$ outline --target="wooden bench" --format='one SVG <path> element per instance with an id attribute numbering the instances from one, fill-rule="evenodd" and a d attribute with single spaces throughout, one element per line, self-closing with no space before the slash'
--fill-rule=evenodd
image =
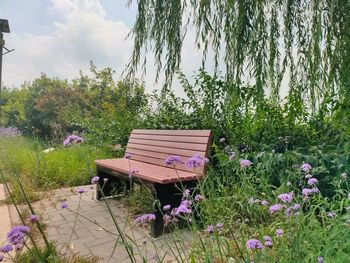
<path id="1" fill-rule="evenodd" d="M 156 237 L 162 234 L 164 230 L 162 207 L 169 204 L 173 207 L 178 207 L 181 202 L 182 195 L 179 191 L 179 187 L 177 183 L 181 182 L 181 186 L 191 190 L 195 187 L 197 180 L 202 178 L 205 173 L 205 166 L 198 167 L 195 169 L 189 169 L 184 163 L 176 164 L 176 170 L 172 165 L 168 166 L 164 164 L 164 160 L 168 157 L 172 155 L 180 156 L 183 162 L 192 157 L 198 155 L 203 158 L 207 157 L 211 141 L 212 134 L 210 130 L 152 130 L 134 129 L 131 134 L 126 149 L 126 155 L 132 156 L 129 158 L 124 158 L 100 160 L 95 161 L 97 168 L 97 174 L 100 178 L 99 183 L 103 188 L 103 195 L 109 196 L 115 193 L 116 189 L 129 188 L 130 184 L 130 170 L 136 169 L 138 172 L 131 174 L 132 182 L 138 182 L 152 187 L 159 202 L 154 208 L 154 213 L 157 217 L 151 224 L 151 234 Z M 96 198 L 101 199 L 101 193 L 97 190 Z M 108 181 L 104 182 L 105 177 Z"/>

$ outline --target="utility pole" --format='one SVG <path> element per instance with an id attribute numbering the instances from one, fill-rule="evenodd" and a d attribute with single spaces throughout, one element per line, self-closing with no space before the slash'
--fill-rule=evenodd
<path id="1" fill-rule="evenodd" d="M 2 83 L 2 61 L 3 53 L 3 49 L 4 47 L 7 51 L 5 54 L 12 51 L 14 50 L 8 50 L 5 46 L 5 42 L 3 38 L 3 33 L 10 33 L 10 30 L 8 20 L 4 19 L 0 19 L 0 93 L 1 95 Z"/>

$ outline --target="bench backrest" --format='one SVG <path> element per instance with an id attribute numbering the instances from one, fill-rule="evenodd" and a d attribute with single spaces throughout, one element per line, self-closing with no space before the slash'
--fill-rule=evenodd
<path id="1" fill-rule="evenodd" d="M 180 156 L 183 162 L 186 162 L 188 158 L 198 155 L 202 157 L 207 157 L 212 137 L 212 132 L 209 130 L 156 130 L 134 129 L 131 134 L 127 146 L 126 153 L 132 154 L 131 159 L 160 166 L 165 166 L 164 160 L 171 155 L 175 155 Z M 176 169 L 193 172 L 193 169 L 189 169 L 183 164 L 177 164 Z M 204 173 L 206 167 L 196 168 L 196 172 L 200 174 Z"/>

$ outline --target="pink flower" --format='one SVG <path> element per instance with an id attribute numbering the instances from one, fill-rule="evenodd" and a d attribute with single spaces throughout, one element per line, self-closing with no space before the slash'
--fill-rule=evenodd
<path id="1" fill-rule="evenodd" d="M 246 243 L 246 247 L 251 250 L 253 250 L 257 249 L 261 250 L 265 247 L 263 245 L 259 240 L 255 239 L 249 239 Z"/>
<path id="2" fill-rule="evenodd" d="M 318 182 L 319 181 L 315 178 L 310 178 L 307 182 L 308 185 L 313 186 L 317 184 Z"/>
<path id="3" fill-rule="evenodd" d="M 240 164 L 241 168 L 245 168 L 250 166 L 252 163 L 250 160 L 246 159 L 242 159 L 240 162 Z"/>
<path id="4" fill-rule="evenodd" d="M 278 199 L 279 199 L 284 202 L 287 203 L 291 202 L 293 198 L 294 194 L 293 192 L 289 193 L 286 193 L 278 195 Z"/>
<path id="5" fill-rule="evenodd" d="M 306 163 L 303 163 L 300 168 L 301 168 L 301 170 L 305 172 L 309 172 L 312 168 L 310 164 Z"/>
<path id="6" fill-rule="evenodd" d="M 276 204 L 271 206 L 270 206 L 269 210 L 271 214 L 272 214 L 281 210 L 284 209 L 284 206 L 280 204 Z"/>

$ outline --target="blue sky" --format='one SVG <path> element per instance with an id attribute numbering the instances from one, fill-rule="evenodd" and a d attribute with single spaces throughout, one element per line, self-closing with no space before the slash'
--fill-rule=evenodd
<path id="1" fill-rule="evenodd" d="M 4 36 L 7 48 L 13 48 L 17 50 L 3 57 L 3 84 L 9 87 L 17 87 L 25 81 L 31 81 L 40 76 L 41 71 L 51 77 L 58 77 L 64 79 L 72 79 L 79 76 L 79 71 L 82 70 L 84 74 L 89 74 L 89 63 L 91 59 L 98 68 L 111 67 L 116 71 L 116 79 L 120 78 L 122 72 L 130 57 L 132 46 L 132 39 L 125 39 L 135 21 L 136 13 L 136 0 L 131 7 L 127 7 L 128 0 L 0 0 L 0 18 L 9 19 L 11 33 Z M 183 46 L 182 71 L 190 77 L 201 66 L 201 53 L 194 49 L 194 34 L 190 32 Z M 146 83 L 146 89 L 150 91 L 161 86 L 161 84 L 154 84 L 155 70 L 151 53 L 148 57 L 147 75 L 143 79 Z"/>

